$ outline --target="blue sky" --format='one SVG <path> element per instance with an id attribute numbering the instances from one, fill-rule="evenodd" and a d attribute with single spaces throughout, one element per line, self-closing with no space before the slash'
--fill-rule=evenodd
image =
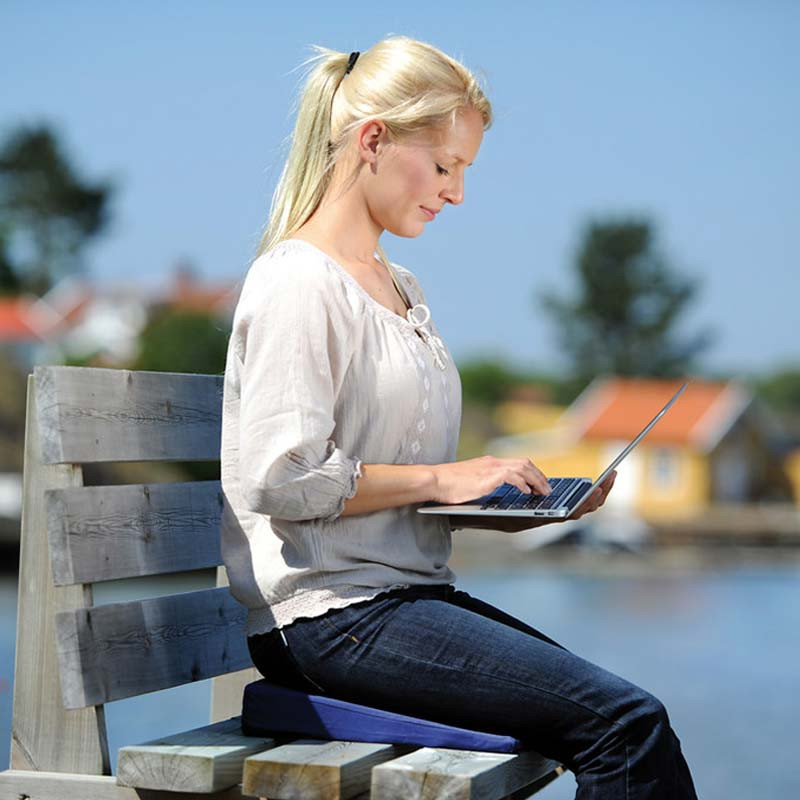
<path id="1" fill-rule="evenodd" d="M 346 52 L 367 49 L 384 35 L 403 34 L 426 40 L 461 59 L 482 75 L 496 114 L 474 166 L 467 171 L 464 205 L 448 208 L 415 240 L 383 234 L 389 258 L 417 272 L 443 335 L 458 359 L 479 353 L 501 355 L 523 366 L 553 369 L 559 356 L 553 325 L 534 298 L 538 287 L 571 286 L 571 263 L 585 222 L 594 219 L 647 215 L 656 225 L 659 248 L 681 273 L 701 279 L 701 294 L 684 321 L 686 331 L 709 326 L 717 336 L 704 361 L 710 368 L 744 375 L 800 363 L 798 249 L 800 166 L 800 4 L 791 1 L 509 2 L 490 5 L 450 2 L 367 5 L 353 2 L 195 2 L 165 3 L 5 2 L 2 11 L 0 134 L 19 124 L 46 121 L 57 127 L 69 155 L 85 178 L 113 178 L 120 187 L 112 205 L 113 226 L 87 253 L 90 273 L 101 281 L 165 283 L 176 260 L 187 257 L 209 281 L 242 277 L 255 252 L 292 126 L 291 105 L 312 42 Z"/>

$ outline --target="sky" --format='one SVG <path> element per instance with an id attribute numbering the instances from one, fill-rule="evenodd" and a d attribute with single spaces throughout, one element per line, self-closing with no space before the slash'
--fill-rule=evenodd
<path id="1" fill-rule="evenodd" d="M 494 121 L 466 178 L 464 204 L 448 207 L 413 240 L 384 233 L 381 241 L 391 260 L 416 272 L 437 324 L 457 360 L 499 356 L 522 368 L 558 371 L 564 364 L 555 326 L 540 303 L 542 291 L 573 292 L 573 263 L 585 226 L 592 221 L 647 218 L 656 231 L 656 247 L 679 275 L 699 280 L 698 297 L 679 323 L 681 333 L 710 329 L 715 338 L 701 361 L 705 370 L 749 377 L 800 363 L 798 224 L 800 217 L 800 4 L 791 0 L 674 0 L 670 3 L 554 0 L 484 3 L 458 2 L 371 4 L 360 2 L 113 2 L 5 1 L 0 10 L 0 139 L 19 125 L 46 123 L 55 127 L 69 159 L 86 181 L 112 180 L 117 187 L 111 206 L 112 224 L 86 251 L 88 273 L 98 281 L 166 285 L 176 262 L 187 258 L 206 281 L 240 281 L 253 260 L 292 130 L 294 104 L 311 44 L 363 52 L 386 35 L 401 34 L 428 41 L 477 72 L 493 105 Z"/>

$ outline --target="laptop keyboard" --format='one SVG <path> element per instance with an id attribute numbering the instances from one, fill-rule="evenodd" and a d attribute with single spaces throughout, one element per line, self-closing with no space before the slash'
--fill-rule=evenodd
<path id="1" fill-rule="evenodd" d="M 583 478 L 555 478 L 549 480 L 551 491 L 551 495 L 531 494 L 526 494 L 513 485 L 505 483 L 498 487 L 481 506 L 481 510 L 493 509 L 502 510 L 541 509 L 551 509 L 561 505 L 561 499 L 568 495 L 576 485 L 583 482 Z"/>

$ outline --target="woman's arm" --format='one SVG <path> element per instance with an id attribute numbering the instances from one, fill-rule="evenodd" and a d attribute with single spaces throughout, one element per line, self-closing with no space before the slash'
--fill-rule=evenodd
<path id="1" fill-rule="evenodd" d="M 416 465 L 362 464 L 355 495 L 346 501 L 342 515 L 360 514 L 409 504 L 435 501 L 444 504 L 462 503 L 489 493 L 503 483 L 510 483 L 526 493 L 533 491 L 543 494 L 550 494 L 550 487 L 544 474 L 528 459 L 499 459 L 488 455 L 478 458 L 436 465 Z"/>

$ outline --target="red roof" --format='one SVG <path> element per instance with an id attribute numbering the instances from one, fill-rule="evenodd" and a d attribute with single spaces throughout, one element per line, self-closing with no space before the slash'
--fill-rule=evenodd
<path id="1" fill-rule="evenodd" d="M 232 296 L 233 285 L 209 285 L 200 282 L 191 270 L 178 269 L 175 273 L 172 285 L 163 300 L 172 308 L 187 311 L 198 311 L 216 313 L 227 311 L 227 306 L 233 306 L 236 298 Z"/>
<path id="2" fill-rule="evenodd" d="M 0 341 L 40 341 L 41 338 L 37 332 L 30 310 L 30 301 L 26 298 L 13 296 L 15 297 L 0 297 Z"/>
<path id="3" fill-rule="evenodd" d="M 680 387 L 683 380 L 640 379 L 614 378 L 600 381 L 592 385 L 576 404 L 573 413 L 584 438 L 629 440 L 635 437 L 639 432 Z M 688 387 L 672 407 L 647 435 L 647 443 L 674 444 L 693 444 L 703 447 L 713 445 L 738 417 L 750 400 L 749 394 L 730 383 L 690 380 Z"/>

